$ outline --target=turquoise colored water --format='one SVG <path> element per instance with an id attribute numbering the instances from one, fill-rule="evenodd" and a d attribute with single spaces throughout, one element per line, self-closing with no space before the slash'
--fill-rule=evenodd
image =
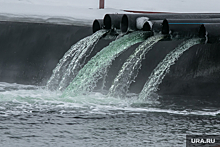
<path id="1" fill-rule="evenodd" d="M 102 36 L 107 33 L 107 30 L 100 30 L 95 33 L 87 37 L 86 37 L 79 41 L 70 48 L 60 60 L 56 67 L 53 71 L 53 73 L 47 83 L 47 87 L 52 90 L 57 89 L 62 90 L 68 86 L 70 81 L 74 80 L 73 79 L 77 74 L 81 67 L 84 63 L 85 58 L 90 54 L 93 49 L 93 47 Z"/>
<path id="2" fill-rule="evenodd" d="M 94 89 L 98 80 L 104 78 L 108 71 L 108 67 L 112 64 L 113 60 L 117 57 L 130 46 L 143 41 L 145 40 L 147 36 L 147 32 L 141 32 L 137 31 L 124 36 L 112 42 L 106 47 L 104 48 L 93 57 L 92 58 L 79 72 L 67 88 L 64 95 L 74 95 L 91 91 Z"/>
<path id="3" fill-rule="evenodd" d="M 149 38 L 141 44 L 136 48 L 134 54 L 130 55 L 130 57 L 126 60 L 118 74 L 109 90 L 109 95 L 111 95 L 117 97 L 121 97 L 125 96 L 128 91 L 128 89 L 130 85 L 135 79 L 138 74 L 138 72 L 141 67 L 141 61 L 145 58 L 145 54 L 152 49 L 153 45 L 157 43 L 159 41 L 164 38 L 164 35 L 159 34 Z"/>

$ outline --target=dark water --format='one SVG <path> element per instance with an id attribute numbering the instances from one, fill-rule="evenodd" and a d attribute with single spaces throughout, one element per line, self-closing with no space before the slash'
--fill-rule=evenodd
<path id="1" fill-rule="evenodd" d="M 154 96 L 153 101 L 148 100 L 142 101 L 137 99 L 135 95 L 130 95 L 129 98 L 121 99 L 106 96 L 99 93 L 92 93 L 75 97 L 62 97 L 62 92 L 53 92 L 46 90 L 42 87 L 31 86 L 15 84 L 0 83 L 0 146 L 5 147 L 33 147 L 46 146 L 57 147 L 95 147 L 99 146 L 104 147 L 116 147 L 120 146 L 128 147 L 139 146 L 160 147 L 158 146 L 172 147 L 185 146 L 185 138 L 186 134 L 219 134 L 220 126 L 220 112 L 219 105 L 215 100 L 215 98 L 199 97 L 167 96 Z"/>

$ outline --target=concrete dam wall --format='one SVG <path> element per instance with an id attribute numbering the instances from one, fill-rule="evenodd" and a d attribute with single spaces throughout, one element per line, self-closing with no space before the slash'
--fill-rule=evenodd
<path id="1" fill-rule="evenodd" d="M 59 25 L 53 24 L 29 23 L 17 22 L 0 22 L 0 81 L 3 82 L 39 85 L 45 85 L 52 74 L 52 71 L 68 49 L 79 40 L 87 36 L 92 34 L 92 27 L 88 26 Z M 201 44 L 193 46 L 182 55 L 171 67 L 169 72 L 164 78 L 159 87 L 158 93 L 168 95 L 208 95 L 220 95 L 219 89 L 220 87 L 220 58 L 219 43 L 214 43 L 210 44 Z M 166 40 L 166 39 L 158 42 L 145 56 L 144 60 L 141 61 L 141 68 L 139 71 L 137 76 L 129 88 L 129 92 L 139 93 L 148 79 L 152 72 L 157 66 L 166 56 L 170 52 L 181 43 L 182 43 L 184 39 L 172 40 Z M 105 84 L 105 89 L 108 90 L 116 77 L 123 64 L 134 51 L 140 43 L 138 43 L 131 46 L 114 60 L 108 71 Z M 108 39 L 106 37 L 98 42 L 89 56 L 85 59 L 85 64 L 101 50 L 116 38 Z M 98 81 L 96 89 L 99 89 L 103 82 Z"/>
<path id="2" fill-rule="evenodd" d="M 0 22 L 0 81 L 14 83 L 31 84 L 44 85 L 45 83 L 51 75 L 53 69 L 64 54 L 72 45 L 81 39 L 91 34 L 92 32 L 90 27 L 84 27 L 64 25 L 48 24 L 34 23 L 12 22 Z"/>

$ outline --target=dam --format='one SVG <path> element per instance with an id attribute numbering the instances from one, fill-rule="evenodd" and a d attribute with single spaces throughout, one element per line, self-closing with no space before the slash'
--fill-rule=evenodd
<path id="1" fill-rule="evenodd" d="M 196 14 L 198 13 L 172 14 L 160 13 L 158 14 L 106 14 L 103 20 L 94 20 L 93 26 L 80 26 L 36 23 L 14 22 L 0 22 L 1 27 L 0 36 L 0 43 L 1 51 L 0 56 L 1 64 L 0 81 L 4 82 L 26 84 L 45 85 L 52 74 L 53 70 L 69 48 L 80 40 L 99 30 L 104 29 L 108 30 L 108 33 L 98 39 L 89 54 L 85 52 L 85 56 L 82 60 L 86 60 L 77 68 L 82 68 L 86 63 L 105 47 L 107 46 L 121 34 L 127 34 L 138 31 L 148 32 L 146 38 L 159 33 L 164 34 L 164 37 L 153 44 L 150 50 L 145 53 L 139 61 L 133 61 L 139 69 L 135 69 L 136 75 L 130 75 L 129 84 L 126 89 L 127 92 L 140 93 L 149 77 L 157 66 L 166 56 L 170 52 L 187 39 L 198 37 L 202 38 L 204 42 L 193 45 L 178 58 L 168 70 L 167 74 L 164 75 L 163 79 L 158 85 L 158 93 L 168 95 L 219 95 L 218 89 L 219 85 L 219 53 L 218 49 L 219 41 L 219 33 L 218 29 L 220 25 L 220 14 Z M 105 90 L 109 90 L 122 67 L 125 62 L 133 53 L 141 42 L 140 41 L 132 43 L 114 59 L 109 67 L 105 77 Z M 103 76 L 98 81 L 93 89 L 100 90 Z M 63 89 L 67 87 L 74 78 L 70 78 L 67 85 Z"/>
<path id="2" fill-rule="evenodd" d="M 153 147 L 158 146 L 186 146 L 186 135 L 204 134 L 219 135 L 220 124 L 219 86 L 220 54 L 219 50 L 220 24 L 220 13 L 175 13 L 115 14 L 109 13 L 101 19 L 94 19 L 93 25 L 77 24 L 59 24 L 47 22 L 36 22 L 0 21 L 0 126 L 1 146 L 9 147 L 14 146 L 29 147 L 34 146 L 61 146 L 70 147 L 74 146 L 87 147 L 120 146 L 124 147 L 143 146 Z M 213 145 L 218 146 L 219 136 Z"/>

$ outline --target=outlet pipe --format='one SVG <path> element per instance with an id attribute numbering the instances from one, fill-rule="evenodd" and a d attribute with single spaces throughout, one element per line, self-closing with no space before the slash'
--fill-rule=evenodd
<path id="1" fill-rule="evenodd" d="M 203 19 L 216 18 L 220 18 L 220 13 L 155 13 L 153 14 L 125 14 L 122 16 L 121 23 L 121 31 L 124 33 L 132 31 L 134 31 L 138 30 L 137 25 L 137 19 L 142 17 L 144 18 L 148 18 L 148 21 L 156 20 L 173 19 Z"/>
<path id="2" fill-rule="evenodd" d="M 94 33 L 99 30 L 103 29 L 104 25 L 103 23 L 103 19 L 95 19 L 93 22 L 92 30 L 93 32 Z"/>
<path id="3" fill-rule="evenodd" d="M 134 24 L 136 24 L 136 28 L 139 30 L 142 30 L 144 26 L 145 23 L 148 24 L 151 29 L 152 27 L 152 23 L 150 22 L 148 17 L 139 17 L 136 19 L 136 23 Z M 145 25 L 145 27 L 146 27 L 146 26 Z"/>
<path id="4" fill-rule="evenodd" d="M 180 38 L 182 37 L 186 37 L 199 36 L 199 30 L 202 24 L 207 24 L 220 23 L 220 19 L 165 19 L 162 24 L 162 33 L 165 34 L 169 34 L 173 36 L 174 37 Z"/>
<path id="5" fill-rule="evenodd" d="M 150 21 L 145 22 L 144 26 L 143 24 L 143 29 L 141 30 L 146 31 L 152 31 L 157 33 L 162 32 L 162 26 L 163 20 L 154 20 Z"/>
<path id="6" fill-rule="evenodd" d="M 106 14 L 104 18 L 104 28 L 108 30 L 115 30 L 120 29 L 120 24 L 123 14 Z"/>
<path id="7" fill-rule="evenodd" d="M 219 43 L 220 41 L 220 23 L 211 23 L 213 24 L 209 23 L 209 25 L 207 22 L 206 24 L 202 24 L 199 29 L 199 36 L 205 36 L 207 44 L 208 43 L 217 43 L 215 42 Z"/>

